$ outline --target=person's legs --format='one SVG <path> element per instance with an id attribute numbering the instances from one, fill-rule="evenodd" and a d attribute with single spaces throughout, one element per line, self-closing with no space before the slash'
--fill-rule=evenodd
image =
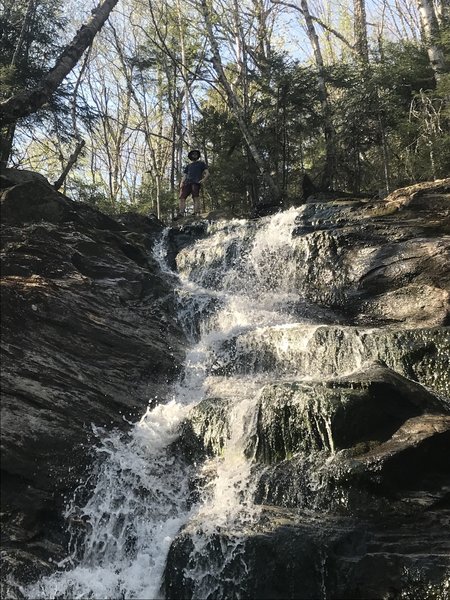
<path id="1" fill-rule="evenodd" d="M 188 183 L 184 183 L 181 187 L 179 197 L 179 213 L 184 216 L 186 208 L 186 200 L 189 195 L 191 192 L 191 185 Z"/>
<path id="2" fill-rule="evenodd" d="M 194 214 L 198 216 L 201 212 L 200 191 L 200 184 L 196 183 L 192 183 L 192 195 L 194 206 Z"/>

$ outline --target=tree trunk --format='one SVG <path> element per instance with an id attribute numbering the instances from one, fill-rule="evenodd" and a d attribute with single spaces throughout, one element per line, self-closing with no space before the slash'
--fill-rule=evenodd
<path id="1" fill-rule="evenodd" d="M 441 29 L 446 27 L 450 27 L 450 5 L 448 0 L 438 0 L 437 5 L 437 16 L 439 25 Z"/>
<path id="2" fill-rule="evenodd" d="M 77 63 L 107 19 L 119 0 L 103 0 L 94 11 L 86 23 L 81 27 L 69 45 L 65 47 L 52 69 L 42 80 L 36 88 L 22 92 L 0 103 L 0 127 L 6 125 L 35 112 L 49 101 L 55 91 Z"/>
<path id="3" fill-rule="evenodd" d="M 28 0 L 28 4 L 22 25 L 21 30 L 11 61 L 11 66 L 14 66 L 16 64 L 22 48 L 25 37 L 27 31 L 32 17 L 34 5 L 35 0 Z"/>
<path id="4" fill-rule="evenodd" d="M 14 136 L 16 127 L 15 123 L 11 123 L 1 130 L 0 128 L 0 169 L 6 168 L 9 159 L 12 151 Z"/>
<path id="5" fill-rule="evenodd" d="M 362 62 L 367 63 L 369 62 L 367 30 L 366 9 L 365 4 L 365 0 L 354 0 L 354 23 L 355 45 L 356 51 Z"/>
<path id="6" fill-rule="evenodd" d="M 191 147 L 192 141 L 193 120 L 190 102 L 190 94 L 187 65 L 187 60 L 185 40 L 185 33 L 183 29 L 183 17 L 180 0 L 176 0 L 178 33 L 180 42 L 181 58 L 181 73 L 184 84 L 184 98 L 185 120 L 185 136 L 188 147 Z"/>
<path id="7" fill-rule="evenodd" d="M 436 81 L 439 81 L 441 75 L 446 69 L 444 53 L 439 44 L 439 40 L 440 32 L 439 23 L 432 0 L 417 0 L 417 4 L 424 37 L 424 42 L 426 45 L 430 64 L 434 72 Z"/>
<path id="8" fill-rule="evenodd" d="M 268 21 L 269 10 L 264 5 L 264 0 L 252 0 L 254 13 L 257 21 L 257 50 L 258 56 L 266 61 L 271 57 L 271 33 L 269 30 L 267 19 Z"/>
<path id="9" fill-rule="evenodd" d="M 201 9 L 212 51 L 212 63 L 219 80 L 223 87 L 225 92 L 232 112 L 237 121 L 244 138 L 253 158 L 273 197 L 273 200 L 277 201 L 281 199 L 281 193 L 279 188 L 267 170 L 266 164 L 257 147 L 252 134 L 245 120 L 243 108 L 237 97 L 234 93 L 229 82 L 222 64 L 218 44 L 213 31 L 210 14 L 207 4 L 207 0 L 200 0 Z"/>
<path id="10" fill-rule="evenodd" d="M 388 145 L 385 128 L 381 115 L 379 115 L 379 122 L 381 138 L 382 145 L 383 167 L 386 194 L 389 194 L 391 190 L 391 176 L 390 169 L 389 150 Z"/>
<path id="11" fill-rule="evenodd" d="M 247 119 L 249 104 L 248 73 L 247 51 L 246 50 L 245 35 L 242 27 L 238 0 L 233 0 L 233 20 L 235 32 L 235 45 L 236 61 L 238 69 L 238 76 L 235 88 L 242 91 L 242 96 L 243 116 L 246 121 Z"/>
<path id="12" fill-rule="evenodd" d="M 331 116 L 331 111 L 328 93 L 325 80 L 325 71 L 323 58 L 318 37 L 310 14 L 307 0 L 301 0 L 301 8 L 306 22 L 307 32 L 314 53 L 317 70 L 317 77 L 319 93 L 322 109 L 322 115 L 324 126 L 325 145 L 326 149 L 325 165 L 321 185 L 326 189 L 332 186 L 335 175 L 336 167 L 336 135 Z"/>
<path id="13" fill-rule="evenodd" d="M 67 164 L 58 180 L 53 184 L 55 189 L 59 190 L 63 184 L 67 176 L 71 169 L 77 161 L 78 157 L 82 150 L 85 144 L 85 140 L 80 140 L 71 156 L 70 156 Z"/>

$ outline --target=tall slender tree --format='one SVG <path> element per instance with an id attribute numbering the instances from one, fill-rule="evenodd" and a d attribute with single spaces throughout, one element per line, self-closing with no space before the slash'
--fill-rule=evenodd
<path id="1" fill-rule="evenodd" d="M 327 188 L 333 185 L 337 166 L 337 162 L 336 133 L 332 119 L 331 108 L 328 91 L 325 78 L 325 67 L 321 47 L 310 12 L 307 0 L 301 0 L 301 5 L 302 13 L 305 19 L 307 34 L 313 50 L 317 71 L 317 79 L 322 111 L 323 127 L 324 131 L 326 156 L 322 179 L 322 187 Z"/>
<path id="2" fill-rule="evenodd" d="M 213 29 L 211 11 L 207 0 L 200 0 L 200 9 L 203 17 L 208 39 L 212 52 L 211 62 L 228 100 L 231 110 L 237 122 L 248 147 L 261 175 L 266 183 L 270 191 L 273 200 L 277 201 L 281 199 L 281 192 L 279 187 L 271 175 L 265 161 L 258 148 L 249 126 L 245 119 L 245 115 L 243 107 L 238 97 L 232 88 L 223 65 L 218 43 Z"/>
<path id="3" fill-rule="evenodd" d="M 369 61 L 369 52 L 367 30 L 366 5 L 364 0 L 354 0 L 354 29 L 355 47 L 359 57 L 362 62 L 367 64 Z"/>
<path id="4" fill-rule="evenodd" d="M 435 5 L 432 0 L 416 0 L 420 16 L 423 34 L 424 42 L 426 46 L 430 63 L 435 75 L 436 81 L 440 80 L 442 74 L 446 71 L 445 56 L 440 41 L 440 22 L 436 13 Z M 445 21 L 445 9 L 443 8 L 440 14 L 444 15 L 444 23 Z M 447 12 L 448 15 L 448 7 Z"/>

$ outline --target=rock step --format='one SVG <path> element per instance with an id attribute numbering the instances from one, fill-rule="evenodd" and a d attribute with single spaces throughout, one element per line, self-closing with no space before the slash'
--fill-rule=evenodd
<path id="1" fill-rule="evenodd" d="M 391 369 L 450 399 L 450 327 L 414 329 L 384 328 L 376 329 L 362 329 L 354 327 L 294 324 L 285 326 L 256 329 L 239 334 L 225 341 L 219 341 L 212 349 L 207 366 L 212 374 L 223 375 L 265 373 L 273 373 L 275 379 L 290 377 L 328 378 L 352 373 L 360 369 L 366 363 L 381 362 Z"/>

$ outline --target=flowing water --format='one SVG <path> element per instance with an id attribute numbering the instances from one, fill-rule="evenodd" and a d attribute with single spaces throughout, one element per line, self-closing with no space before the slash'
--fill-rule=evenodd
<path id="1" fill-rule="evenodd" d="M 83 524 L 84 534 L 80 536 L 72 525 L 71 553 L 54 574 L 23 590 L 28 598 L 162 598 L 161 583 L 167 554 L 172 541 L 185 523 L 195 523 L 194 548 L 185 574 L 192 582 L 192 596 L 196 598 L 217 598 L 226 595 L 221 577 L 228 562 L 240 560 L 243 539 L 257 522 L 260 508 L 254 503 L 256 483 L 251 441 L 255 435 L 257 405 L 261 391 L 269 380 L 289 376 L 282 372 L 268 372 L 257 366 L 258 352 L 268 330 L 275 332 L 273 354 L 281 360 L 289 354 L 291 342 L 286 332 L 304 322 L 304 332 L 294 341 L 301 352 L 317 326 L 299 314 L 299 268 L 294 256 L 293 232 L 298 209 L 292 210 L 252 223 L 243 220 L 210 224 L 207 236 L 181 252 L 177 258 L 179 277 L 169 272 L 163 261 L 165 237 L 157 247 L 155 253 L 167 275 L 176 279 L 180 318 L 192 339 L 192 347 L 186 358 L 183 378 L 174 386 L 171 398 L 147 412 L 127 433 L 99 431 L 98 464 L 88 485 L 82 486 L 67 508 L 68 522 Z M 216 456 L 199 465 L 190 463 L 177 453 L 174 443 L 191 410 L 205 398 L 220 398 L 227 406 L 228 434 Z M 211 561 L 210 545 L 215 532 L 228 531 L 228 542 L 221 550 L 221 560 Z M 230 355 L 238 365 L 241 352 L 255 362 L 242 372 L 223 367 Z M 231 341 L 250 338 L 252 345 L 240 344 Z M 301 268 L 305 267 L 308 257 L 304 254 Z M 193 491 L 193 481 L 203 482 Z M 89 499 L 84 500 L 88 486 L 91 491 Z"/>

